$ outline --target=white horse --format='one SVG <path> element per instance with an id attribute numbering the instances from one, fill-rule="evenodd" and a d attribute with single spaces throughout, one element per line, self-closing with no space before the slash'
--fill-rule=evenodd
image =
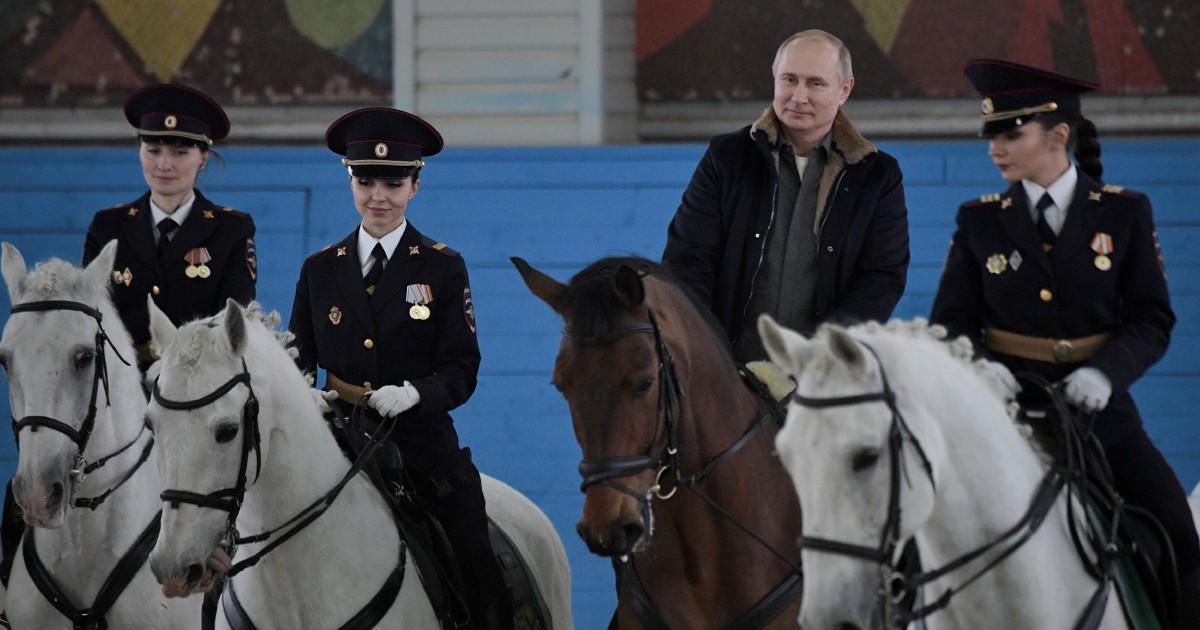
<path id="1" fill-rule="evenodd" d="M 110 628 L 199 628 L 199 604 L 191 601 L 166 601 L 144 561 L 156 534 L 162 484 L 156 467 L 143 464 L 154 439 L 143 423 L 146 405 L 132 341 L 109 297 L 109 283 L 118 244 L 113 240 L 85 270 L 57 258 L 40 264 L 30 273 L 18 249 L 4 242 L 1 266 L 13 307 L 0 342 L 0 358 L 8 375 L 11 407 L 18 431 L 19 462 L 12 489 L 29 528 L 16 554 L 7 594 L 7 616 L 14 628 L 72 628 L 66 613 L 84 611 L 95 617 L 102 616 Z M 100 590 L 120 561 L 142 535 L 141 561 L 132 565 L 124 590 Z M 49 579 L 42 587 L 60 591 L 62 612 L 37 588 L 25 560 L 32 539 L 42 571 L 32 571 Z M 101 502 L 92 509 L 73 509 L 89 499 Z M 83 476 L 88 465 L 104 464 Z M 94 417 L 88 421 L 90 403 L 94 404 Z M 115 597 L 106 613 L 100 609 Z"/>
<path id="2" fill-rule="evenodd" d="M 234 509 L 237 530 L 247 536 L 279 527 L 333 489 L 351 468 L 309 394 L 310 386 L 273 330 L 278 315 L 262 317 L 256 304 L 246 311 L 231 300 L 221 314 L 177 328 L 151 304 L 151 334 L 162 357 L 157 393 L 147 412 L 160 442 L 156 452 L 168 486 L 162 533 L 150 559 L 155 573 L 172 591 L 187 593 L 195 587 L 212 546 L 227 538 L 228 509 Z M 259 628 L 337 628 L 365 608 L 399 567 L 403 574 L 398 593 L 377 627 L 427 629 L 440 627 L 428 596 L 384 500 L 364 474 L 350 478 L 329 508 L 245 571 L 228 580 L 222 606 L 228 605 L 230 583 L 246 615 Z M 554 628 L 571 628 L 570 572 L 563 546 L 547 517 L 515 490 L 485 477 L 483 485 L 490 513 L 521 550 L 549 607 Z M 228 498 L 240 487 L 245 495 L 239 511 L 229 504 L 204 504 L 201 495 Z M 234 557 L 235 562 L 255 555 L 271 542 L 241 544 Z M 252 393 L 259 408 L 255 424 L 245 412 Z M 198 401 L 205 403 L 185 411 L 169 401 Z M 217 612 L 218 627 L 227 627 L 225 615 Z M 172 492 L 185 498 L 172 508 Z"/>
<path id="3" fill-rule="evenodd" d="M 926 572 L 949 566 L 949 571 L 924 585 L 924 605 L 933 605 L 951 588 L 953 593 L 943 607 L 925 618 L 928 629 L 979 628 L 1072 629 L 1102 585 L 1088 574 L 1069 537 L 1067 497 L 1059 492 L 1039 528 L 1018 527 L 1046 478 L 1048 466 L 1016 424 L 998 383 L 985 377 L 983 364 L 970 364 L 970 345 L 965 338 L 948 345 L 942 327 L 927 327 L 924 321 L 863 324 L 848 329 L 825 325 L 809 340 L 763 316 L 758 326 L 770 359 L 795 379 L 796 385 L 785 426 L 776 439 L 777 450 L 794 483 L 805 515 L 801 544 L 806 583 L 799 621 L 803 627 L 848 630 L 889 627 L 895 622 L 885 598 L 898 549 L 914 538 Z M 1104 615 L 1097 628 L 1110 629 L 1128 627 L 1115 590 L 1091 612 Z M 1034 528 L 1030 538 L 1018 546 L 1019 537 Z M 1074 515 L 1083 514 L 1076 501 Z"/>

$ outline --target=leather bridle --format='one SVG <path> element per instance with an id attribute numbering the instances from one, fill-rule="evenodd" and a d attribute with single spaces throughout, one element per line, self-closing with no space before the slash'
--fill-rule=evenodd
<path id="1" fill-rule="evenodd" d="M 28 428 L 32 433 L 44 428 L 61 433 L 73 442 L 77 448 L 70 474 L 71 483 L 69 504 L 73 507 L 94 510 L 130 478 L 148 458 L 153 444 L 153 436 L 147 443 L 139 460 L 115 485 L 96 497 L 74 497 L 74 490 L 86 477 L 134 445 L 146 430 L 145 426 L 131 441 L 113 452 L 90 463 L 84 457 L 94 426 L 98 409 L 97 402 L 101 385 L 105 394 L 105 406 L 111 406 L 110 390 L 105 349 L 106 344 L 126 366 L 131 365 L 120 353 L 103 328 L 101 311 L 80 302 L 64 300 L 41 300 L 14 305 L 11 309 L 11 314 L 65 310 L 81 312 L 95 320 L 97 327 L 94 346 L 94 363 L 92 385 L 87 411 L 78 429 L 67 423 L 52 417 L 39 415 L 28 415 L 19 419 L 13 418 L 12 430 L 16 441 L 21 430 Z"/>
<path id="2" fill-rule="evenodd" d="M 238 475 L 235 486 L 204 494 L 183 490 L 169 489 L 162 492 L 159 497 L 171 508 L 177 509 L 181 503 L 223 511 L 228 514 L 224 538 L 221 543 L 232 554 L 237 543 L 236 522 L 249 484 L 248 479 L 249 458 L 252 451 L 256 456 L 255 480 L 259 477 L 262 462 L 258 418 L 259 404 L 252 387 L 250 376 L 244 359 L 242 359 L 242 372 L 234 376 L 207 395 L 190 401 L 175 401 L 165 398 L 161 393 L 157 379 L 154 384 L 152 394 L 154 400 L 165 409 L 184 411 L 193 410 L 209 405 L 224 396 L 239 384 L 244 384 L 248 390 L 248 396 L 242 408 L 242 426 L 243 436 Z"/>
<path id="3" fill-rule="evenodd" d="M 931 484 L 935 485 L 931 463 L 915 434 L 910 429 L 897 406 L 895 393 L 890 387 L 884 367 L 874 349 L 869 345 L 860 341 L 875 359 L 883 388 L 878 392 L 827 398 L 812 398 L 794 392 L 790 398 L 794 402 L 807 408 L 828 408 L 882 402 L 886 404 L 892 416 L 889 429 L 890 475 L 888 513 L 878 546 L 873 547 L 813 536 L 801 536 L 797 544 L 803 549 L 851 557 L 879 565 L 881 585 L 879 591 L 886 628 L 903 628 L 913 621 L 924 618 L 948 605 L 953 595 L 964 589 L 1014 552 L 1030 538 L 1044 520 L 1067 481 L 1061 470 L 1053 466 L 1047 471 L 1029 508 L 1021 519 L 997 538 L 936 569 L 920 573 L 899 565 L 897 554 L 899 548 L 901 519 L 900 484 L 903 474 L 904 443 L 906 439 L 915 447 Z M 948 588 L 933 602 L 914 610 L 905 610 L 899 604 L 918 588 L 950 573 L 981 557 L 1014 538 L 978 571 L 955 588 Z"/>

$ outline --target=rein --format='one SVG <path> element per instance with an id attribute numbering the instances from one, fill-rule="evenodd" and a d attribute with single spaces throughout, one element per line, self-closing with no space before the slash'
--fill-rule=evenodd
<path id="1" fill-rule="evenodd" d="M 243 429 L 245 433 L 236 487 L 216 491 L 207 495 L 186 491 L 168 489 L 159 496 L 174 509 L 184 503 L 227 512 L 226 535 L 221 544 L 227 548 L 231 557 L 239 544 L 271 541 L 256 553 L 234 564 L 223 576 L 227 580 L 258 563 L 263 557 L 298 533 L 328 510 L 344 488 L 365 466 L 379 447 L 387 440 L 396 424 L 396 417 L 386 418 L 369 438 L 368 444 L 344 476 L 332 489 L 279 526 L 252 536 L 237 535 L 236 523 L 248 486 L 247 476 L 250 452 L 254 452 L 257 463 L 255 477 L 256 482 L 261 472 L 261 456 L 258 417 L 259 405 L 252 388 L 250 376 L 244 358 L 242 364 L 243 371 L 206 396 L 190 401 L 172 401 L 162 397 L 156 381 L 153 391 L 154 399 L 165 408 L 175 410 L 194 410 L 211 404 L 226 394 L 239 384 L 245 384 L 250 394 L 243 408 Z M 289 527 L 287 531 L 272 540 L 275 535 Z"/>
<path id="2" fill-rule="evenodd" d="M 813 398 L 794 392 L 791 399 L 799 405 L 810 408 L 830 408 L 880 402 L 886 403 L 892 415 L 889 431 L 890 481 L 887 519 L 877 548 L 819 537 L 801 536 L 798 542 L 800 548 L 850 557 L 878 564 L 880 568 L 881 587 L 879 591 L 886 622 L 890 628 L 901 628 L 946 607 L 954 595 L 963 590 L 1012 554 L 1034 535 L 1069 481 L 1060 468 L 1051 466 L 1040 483 L 1037 493 L 1022 518 L 997 538 L 936 569 L 917 574 L 902 570 L 894 560 L 900 541 L 901 510 L 900 499 L 900 481 L 902 476 L 903 442 L 907 438 L 916 448 L 930 481 L 934 483 L 931 464 L 919 441 L 907 424 L 897 406 L 895 393 L 890 387 L 884 367 L 871 345 L 859 341 L 876 358 L 883 389 L 878 392 L 839 397 Z M 898 609 L 897 604 L 915 589 L 963 567 L 1007 542 L 1008 546 L 957 587 L 948 587 L 933 603 L 911 611 Z M 1084 616 L 1098 604 L 1103 606 L 1103 599 L 1094 596 Z"/>
<path id="3" fill-rule="evenodd" d="M 775 418 L 775 414 L 766 413 L 727 448 L 711 458 L 694 474 L 685 476 L 680 473 L 678 431 L 680 407 L 684 394 L 670 350 L 665 343 L 652 307 L 646 303 L 648 322 L 635 324 L 594 336 L 575 335 L 568 326 L 562 329 L 563 335 L 580 345 L 604 345 L 625 337 L 638 334 L 653 334 L 658 361 L 659 396 L 653 436 L 643 455 L 583 459 L 578 466 L 582 481 L 579 491 L 584 492 L 592 485 L 602 484 L 632 497 L 641 504 L 644 523 L 652 523 L 650 499 L 654 497 L 664 501 L 673 497 L 679 488 L 685 488 L 779 559 L 792 570 L 780 585 L 732 623 L 730 628 L 759 628 L 771 620 L 802 591 L 803 570 L 697 487 L 716 467 L 746 446 Z M 632 575 L 634 606 L 636 616 L 651 627 L 662 627 L 665 623 L 645 592 L 631 562 L 624 561 L 627 575 Z M 614 479 L 637 474 L 646 469 L 657 470 L 655 481 L 644 496 Z M 660 450 L 655 448 L 660 422 L 666 426 L 666 445 Z M 673 486 L 669 492 L 662 491 L 662 481 L 669 470 L 673 475 Z M 665 458 L 654 454 L 665 451 Z"/>
<path id="4" fill-rule="evenodd" d="M 145 426 L 131 441 L 110 454 L 88 463 L 84 456 L 93 430 L 98 409 L 97 402 L 101 384 L 104 390 L 106 407 L 111 407 L 111 400 L 105 346 L 111 349 L 120 361 L 127 366 L 131 365 L 121 354 L 104 329 L 102 323 L 103 313 L 97 309 L 79 302 L 63 300 L 41 300 L 14 305 L 9 313 L 41 312 L 63 310 L 78 311 L 94 319 L 97 325 L 94 348 L 94 363 L 92 388 L 86 414 L 78 429 L 55 418 L 38 415 L 25 416 L 20 419 L 13 418 L 12 430 L 16 442 L 22 429 L 27 428 L 33 433 L 43 427 L 63 434 L 78 446 L 70 473 L 72 507 L 95 510 L 113 493 L 128 481 L 148 458 L 153 445 L 153 434 L 143 450 L 142 455 L 129 471 L 112 487 L 95 497 L 73 497 L 76 486 L 84 481 L 88 475 L 94 472 L 138 442 L 146 430 Z"/>

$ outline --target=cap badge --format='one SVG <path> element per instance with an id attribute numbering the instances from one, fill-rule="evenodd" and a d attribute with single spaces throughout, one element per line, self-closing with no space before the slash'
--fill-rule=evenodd
<path id="1" fill-rule="evenodd" d="M 988 115 L 994 113 L 994 104 L 990 98 L 984 98 L 981 102 L 981 110 L 984 115 Z"/>
<path id="2" fill-rule="evenodd" d="M 164 120 L 164 127 L 168 129 L 175 129 L 178 123 L 177 118 L 173 115 L 168 115 Z"/>
<path id="3" fill-rule="evenodd" d="M 375 145 L 374 151 L 376 156 L 380 158 L 385 158 L 388 154 L 388 146 L 384 143 L 381 142 Z"/>

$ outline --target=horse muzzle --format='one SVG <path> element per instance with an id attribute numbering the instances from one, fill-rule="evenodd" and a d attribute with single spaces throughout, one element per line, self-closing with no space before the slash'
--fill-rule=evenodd
<path id="1" fill-rule="evenodd" d="M 31 480 L 25 476 L 19 474 L 13 478 L 12 484 L 14 500 L 21 508 L 24 520 L 28 525 L 41 528 L 54 529 L 62 524 L 68 508 L 67 494 L 68 482 L 64 479 L 52 480 L 44 476 L 36 476 Z"/>
<path id="2" fill-rule="evenodd" d="M 585 500 L 583 517 L 577 524 L 576 531 L 592 553 L 603 556 L 612 557 L 627 555 L 643 548 L 648 541 L 648 528 L 638 504 L 623 495 L 606 488 L 597 487 L 589 490 Z M 602 500 L 615 496 L 615 501 Z"/>

